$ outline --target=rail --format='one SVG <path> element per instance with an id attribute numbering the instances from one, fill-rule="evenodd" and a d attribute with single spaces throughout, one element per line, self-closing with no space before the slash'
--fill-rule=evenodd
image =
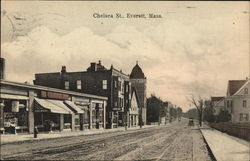
<path id="1" fill-rule="evenodd" d="M 230 135 L 231 135 L 244 139 L 248 141 L 250 141 L 250 123 L 236 123 L 224 122 L 222 123 L 210 123 L 210 125 L 211 127 L 223 132 L 228 133 Z"/>

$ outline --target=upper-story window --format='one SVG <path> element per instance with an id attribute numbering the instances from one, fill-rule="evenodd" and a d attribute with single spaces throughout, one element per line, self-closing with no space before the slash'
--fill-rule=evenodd
<path id="1" fill-rule="evenodd" d="M 125 88 L 126 88 L 126 92 L 130 91 L 129 90 L 129 85 L 127 84 Z"/>
<path id="2" fill-rule="evenodd" d="M 65 87 L 65 89 L 68 90 L 69 88 L 69 81 L 65 81 L 65 85 L 64 83 Z"/>
<path id="3" fill-rule="evenodd" d="M 118 81 L 118 90 L 121 91 L 121 81 Z"/>
<path id="4" fill-rule="evenodd" d="M 248 94 L 248 88 L 245 88 L 244 90 L 244 94 Z"/>
<path id="5" fill-rule="evenodd" d="M 115 88 L 117 88 L 117 81 L 114 82 Z"/>
<path id="6" fill-rule="evenodd" d="M 81 80 L 77 80 L 77 89 L 81 89 L 82 87 Z"/>
<path id="7" fill-rule="evenodd" d="M 102 83 L 102 87 L 103 89 L 107 89 L 107 80 L 103 80 Z"/>
<path id="8" fill-rule="evenodd" d="M 245 100 L 243 100 L 243 107 L 247 107 L 247 101 Z"/>

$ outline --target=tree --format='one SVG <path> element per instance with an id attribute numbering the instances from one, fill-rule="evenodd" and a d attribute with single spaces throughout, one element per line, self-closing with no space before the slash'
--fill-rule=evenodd
<path id="1" fill-rule="evenodd" d="M 203 119 L 205 121 L 210 122 L 214 122 L 215 120 L 214 114 L 214 110 L 211 100 L 205 100 L 205 106 L 204 110 L 203 114 L 204 112 Z"/>
<path id="2" fill-rule="evenodd" d="M 202 126 L 202 120 L 204 107 L 204 103 L 205 101 L 199 96 L 198 100 L 197 98 L 196 100 L 193 94 L 190 99 L 189 97 L 188 99 L 196 108 L 198 113 L 199 125 Z"/>

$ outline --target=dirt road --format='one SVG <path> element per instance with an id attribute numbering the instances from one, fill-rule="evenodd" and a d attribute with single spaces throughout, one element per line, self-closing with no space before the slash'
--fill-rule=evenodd
<path id="1" fill-rule="evenodd" d="M 59 138 L 51 140 L 43 140 L 18 144 L 1 145 L 1 152 L 3 160 L 72 160 L 157 160 L 173 160 L 180 161 L 178 160 L 196 161 L 211 160 L 207 150 L 206 145 L 203 140 L 200 131 L 196 128 L 189 128 L 186 121 L 172 123 L 166 126 L 159 126 L 151 128 L 141 129 L 121 132 L 109 133 L 99 135 L 83 136 L 79 136 L 64 138 Z"/>

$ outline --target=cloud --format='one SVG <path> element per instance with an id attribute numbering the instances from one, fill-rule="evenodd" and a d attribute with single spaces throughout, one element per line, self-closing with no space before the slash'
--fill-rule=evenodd
<path id="1" fill-rule="evenodd" d="M 179 21 L 169 19 L 157 25 L 148 27 L 142 30 L 130 25 L 118 25 L 109 32 L 104 35 L 99 35 L 95 33 L 88 27 L 83 27 L 75 28 L 71 31 L 63 34 L 56 32 L 59 23 L 54 27 L 52 22 L 44 24 L 41 20 L 38 25 L 27 30 L 27 26 L 23 25 L 25 34 L 18 36 L 12 41 L 1 44 L 3 57 L 6 57 L 7 71 L 7 78 L 16 81 L 32 81 L 35 73 L 46 72 L 59 72 L 62 65 L 66 65 L 68 71 L 84 71 L 88 67 L 90 62 L 101 60 L 108 69 L 112 63 L 115 68 L 122 69 L 125 73 L 129 74 L 137 59 L 148 79 L 148 94 L 155 93 L 161 97 L 185 108 L 188 104 L 185 97 L 192 94 L 199 94 L 203 96 L 218 95 L 225 95 L 226 85 L 228 79 L 243 79 L 248 71 L 248 60 L 244 59 L 248 56 L 249 51 L 248 46 L 249 41 L 242 40 L 250 40 L 245 37 L 246 31 L 244 22 L 238 21 L 238 27 L 231 27 L 223 25 L 222 19 L 215 18 L 214 22 L 203 20 L 198 23 L 186 24 Z M 209 27 L 205 27 L 204 24 L 209 24 Z"/>

